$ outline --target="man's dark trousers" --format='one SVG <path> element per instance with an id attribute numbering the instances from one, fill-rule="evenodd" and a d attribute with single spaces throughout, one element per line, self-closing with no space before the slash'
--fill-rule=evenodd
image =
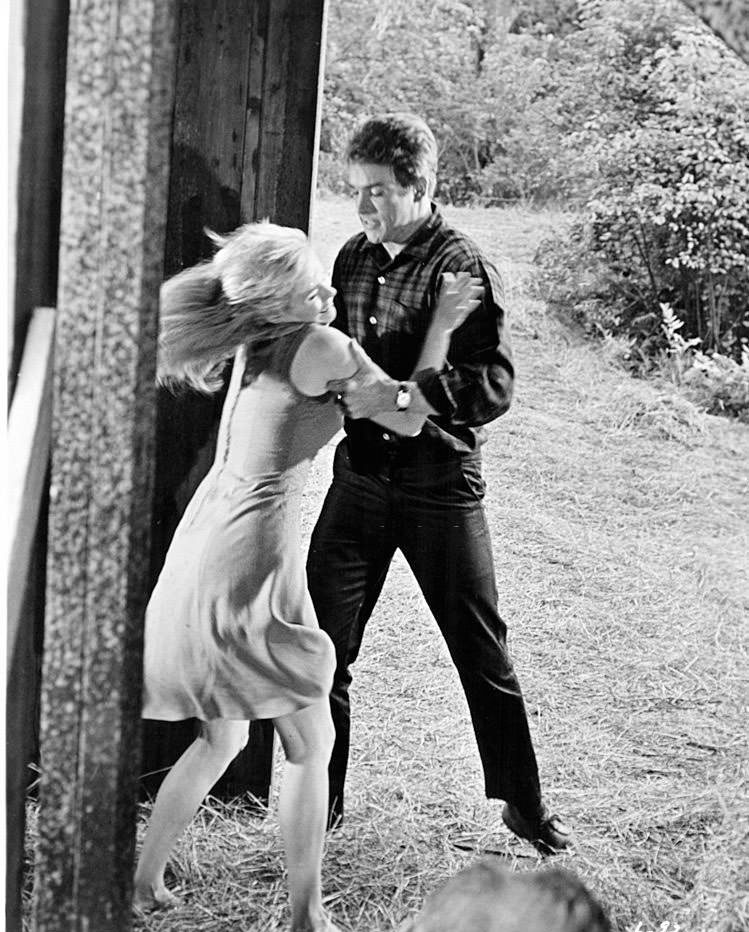
<path id="1" fill-rule="evenodd" d="M 395 549 L 400 549 L 410 566 L 441 631 L 459 675 L 467 700 L 484 772 L 486 797 L 504 799 L 533 816 L 541 803 L 538 772 L 521 691 L 506 649 L 506 627 L 497 611 L 497 595 L 490 539 L 482 501 L 484 490 L 479 453 L 457 456 L 439 463 L 415 462 L 407 442 L 394 445 L 374 462 L 351 463 L 348 439 L 343 440 L 335 453 L 334 477 L 312 537 L 307 567 L 309 587 L 319 622 L 335 644 L 337 663 L 330 703 L 337 736 L 329 769 L 331 822 L 341 817 L 350 738 L 349 667 L 357 658 L 365 627 L 381 591 Z"/>

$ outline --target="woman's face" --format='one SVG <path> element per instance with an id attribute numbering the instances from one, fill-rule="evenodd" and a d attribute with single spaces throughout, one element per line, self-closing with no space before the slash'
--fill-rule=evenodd
<path id="1" fill-rule="evenodd" d="M 336 291 L 328 283 L 321 264 L 316 257 L 310 257 L 291 294 L 290 309 L 293 318 L 300 321 L 327 325 L 335 319 L 336 313 L 333 301 Z"/>

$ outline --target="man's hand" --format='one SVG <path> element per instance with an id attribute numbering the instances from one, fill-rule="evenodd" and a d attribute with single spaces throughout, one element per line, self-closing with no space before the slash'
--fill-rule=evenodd
<path id="1" fill-rule="evenodd" d="M 449 331 L 456 329 L 481 303 L 484 293 L 484 287 L 480 278 L 471 276 L 470 272 L 460 272 L 456 273 L 443 273 L 441 277 L 441 285 L 434 313 L 435 319 Z"/>
<path id="2" fill-rule="evenodd" d="M 339 395 L 338 400 L 346 416 L 353 419 L 371 418 L 380 413 L 391 412 L 395 409 L 395 401 L 399 383 L 390 377 L 378 366 L 371 361 L 358 344 L 352 341 L 350 345 L 352 355 L 357 366 L 356 370 L 348 378 L 332 380 L 327 383 L 327 390 Z"/>

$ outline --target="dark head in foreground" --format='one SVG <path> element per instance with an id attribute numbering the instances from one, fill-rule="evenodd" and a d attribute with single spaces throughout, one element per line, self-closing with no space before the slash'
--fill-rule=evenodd
<path id="1" fill-rule="evenodd" d="M 420 913 L 402 932 L 610 932 L 610 925 L 602 908 L 585 886 L 574 874 L 559 868 L 514 875 L 493 861 L 485 860 L 477 863 L 455 875 L 439 890 L 428 897 Z"/>

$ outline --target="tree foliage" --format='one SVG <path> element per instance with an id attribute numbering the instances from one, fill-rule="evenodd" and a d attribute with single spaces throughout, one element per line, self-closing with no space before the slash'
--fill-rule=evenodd
<path id="1" fill-rule="evenodd" d="M 538 204 L 552 202 L 574 208 L 581 218 L 566 241 L 548 245 L 540 257 L 546 291 L 591 330 L 632 338 L 632 354 L 641 364 L 670 350 L 663 317 L 664 306 L 682 322 L 684 340 L 699 339 L 701 348 L 739 360 L 749 329 L 749 69 L 675 0 L 503 0 L 383 0 L 377 5 L 361 0 L 332 0 L 321 156 L 321 183 L 338 190 L 343 182 L 340 154 L 354 125 L 368 112 L 407 108 L 425 116 L 435 131 L 441 150 L 438 196 L 449 201 L 494 205 L 520 200 Z"/>
<path id="2" fill-rule="evenodd" d="M 583 204 L 582 218 L 567 241 L 547 250 L 542 260 L 553 297 L 572 308 L 589 329 L 631 336 L 634 357 L 642 366 L 669 348 L 662 320 L 664 304 L 683 321 L 685 338 L 697 338 L 703 348 L 741 359 L 743 342 L 749 331 L 749 70 L 710 34 L 661 9 L 652 8 L 653 17 L 619 18 L 600 25 L 608 37 L 607 53 L 613 64 L 604 94 L 609 100 L 605 132 L 597 124 L 587 125 L 586 157 L 595 168 L 595 185 Z M 640 13 L 650 5 L 639 0 Z"/>

